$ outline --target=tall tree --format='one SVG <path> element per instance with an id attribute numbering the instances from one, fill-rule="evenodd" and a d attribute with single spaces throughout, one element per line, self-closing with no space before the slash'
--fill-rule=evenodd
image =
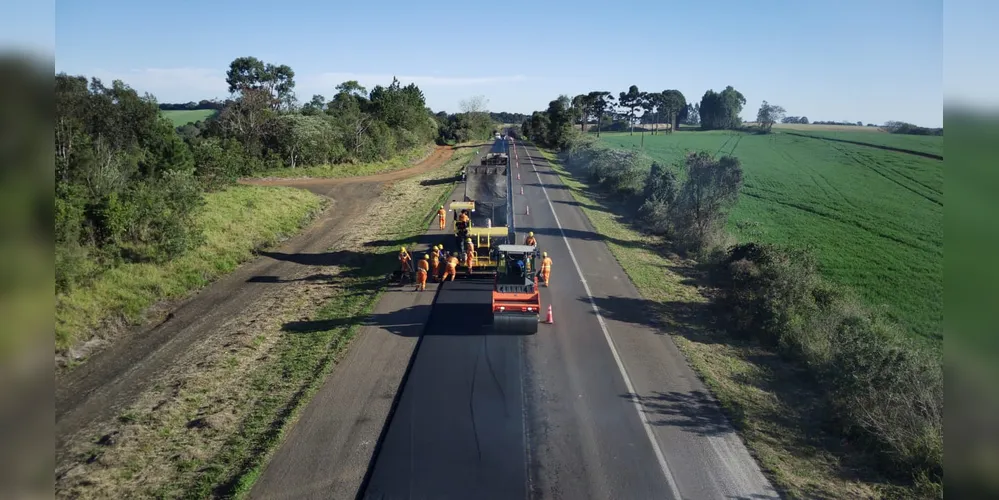
<path id="1" fill-rule="evenodd" d="M 642 109 L 642 94 L 636 84 L 629 87 L 628 92 L 620 92 L 618 101 L 623 110 L 624 109 L 630 125 L 630 135 L 633 135 L 634 124 L 636 113 Z"/>
<path id="2" fill-rule="evenodd" d="M 247 90 L 264 90 L 272 99 L 271 107 L 276 110 L 283 105 L 289 108 L 293 107 L 295 98 L 293 90 L 295 86 L 294 78 L 295 73 L 289 66 L 266 63 L 254 57 L 240 57 L 233 60 L 230 64 L 226 79 L 230 93 L 241 94 Z"/>
<path id="3" fill-rule="evenodd" d="M 590 100 L 590 95 L 586 94 L 581 94 L 574 97 L 572 101 L 572 105 L 574 117 L 579 120 L 580 128 L 580 132 L 585 132 L 585 125 L 588 120 L 592 106 Z"/>
<path id="4" fill-rule="evenodd" d="M 760 129 L 767 133 L 771 133 L 773 125 L 779 121 L 784 117 L 785 111 L 781 106 L 769 104 L 765 99 L 759 109 L 756 120 Z"/>
<path id="5" fill-rule="evenodd" d="M 547 144 L 552 147 L 560 149 L 566 145 L 567 139 L 571 129 L 573 117 L 571 110 L 571 101 L 567 95 L 561 95 L 556 99 L 551 101 L 546 112 L 548 119 Z"/>
<path id="6" fill-rule="evenodd" d="M 643 122 L 645 117 L 652 117 L 656 108 L 656 102 L 655 93 L 643 92 L 642 91 L 640 100 L 641 108 L 643 112 Z M 642 143 L 644 146 L 644 136 L 646 128 L 642 126 L 642 132 L 643 138 Z"/>
<path id="7" fill-rule="evenodd" d="M 675 132 L 677 125 L 677 117 L 681 111 L 685 108 L 687 104 L 684 96 L 679 90 L 671 89 L 662 92 L 662 106 L 670 125 L 669 133 Z"/>
<path id="8" fill-rule="evenodd" d="M 702 129 L 730 129 L 738 127 L 741 121 L 739 115 L 746 101 L 744 96 L 732 87 L 728 86 L 720 93 L 710 90 L 706 91 L 700 102 L 699 112 Z"/>
<path id="9" fill-rule="evenodd" d="M 588 94 L 591 110 L 591 115 L 595 117 L 597 121 L 597 137 L 600 137 L 600 128 L 604 117 L 608 112 L 613 112 L 614 106 L 614 98 L 609 91 L 593 91 Z"/>

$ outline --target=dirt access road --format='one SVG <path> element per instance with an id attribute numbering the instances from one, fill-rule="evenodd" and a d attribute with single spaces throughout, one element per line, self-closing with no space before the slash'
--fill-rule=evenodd
<path id="1" fill-rule="evenodd" d="M 305 278 L 326 272 L 337 263 L 335 254 L 326 253 L 357 226 L 388 183 L 428 172 L 445 164 L 455 151 L 449 147 L 437 147 L 430 156 L 411 168 L 362 177 L 331 179 L 250 180 L 246 184 L 296 186 L 333 199 L 331 206 L 300 234 L 290 239 L 272 252 L 262 252 L 261 256 L 183 301 L 160 323 L 137 328 L 71 371 L 58 374 L 56 382 L 56 461 L 58 470 L 72 450 L 71 444 L 82 445 L 102 430 L 102 424 L 113 420 L 149 389 L 177 383 L 182 374 L 195 371 L 207 357 L 239 343 L 243 337 L 269 325 L 274 319 L 303 304 L 317 307 L 324 302 L 323 287 Z M 303 258 L 288 259 L 289 254 Z"/>

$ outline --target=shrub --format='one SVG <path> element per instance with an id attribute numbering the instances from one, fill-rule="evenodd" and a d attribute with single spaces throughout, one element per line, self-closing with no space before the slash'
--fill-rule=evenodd
<path id="1" fill-rule="evenodd" d="M 193 146 L 193 152 L 197 168 L 196 175 L 206 190 L 213 191 L 235 182 L 241 172 L 245 160 L 242 154 L 242 149 L 238 143 L 231 139 L 224 142 L 216 138 L 211 138 L 197 141 Z"/>
<path id="2" fill-rule="evenodd" d="M 748 243 L 733 247 L 723 261 L 710 272 L 720 291 L 715 301 L 720 316 L 734 334 L 758 339 L 808 367 L 824 389 L 835 412 L 831 417 L 840 424 L 845 432 L 863 438 L 881 457 L 882 468 L 891 473 L 942 481 L 943 376 L 940 362 L 903 339 L 889 321 L 861 306 L 846 293 L 822 281 L 809 251 Z"/>
<path id="3" fill-rule="evenodd" d="M 653 163 L 645 183 L 644 192 L 645 201 L 639 210 L 639 214 L 646 226 L 647 231 L 660 235 L 670 236 L 672 232 L 674 214 L 672 213 L 676 206 L 676 202 L 680 185 L 676 175 L 672 170 L 657 163 Z"/>

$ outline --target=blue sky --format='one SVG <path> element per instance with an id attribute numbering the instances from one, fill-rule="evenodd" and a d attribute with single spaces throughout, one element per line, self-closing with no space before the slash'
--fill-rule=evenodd
<path id="1" fill-rule="evenodd" d="M 338 82 L 354 78 L 369 86 L 390 83 L 392 75 L 419 84 L 433 110 L 457 111 L 460 99 L 484 94 L 492 111 L 528 112 L 542 108 L 560 93 L 572 95 L 592 90 L 624 91 L 633 83 L 643 90 L 680 89 L 689 100 L 699 100 L 704 91 L 732 85 L 748 98 L 743 117 L 751 120 L 763 99 L 811 119 L 875 122 L 902 120 L 928 126 L 942 125 L 944 2 L 919 0 L 751 0 L 720 0 L 706 2 L 631 1 L 618 3 L 581 0 L 570 2 L 422 2 L 387 0 L 381 2 L 181 0 L 60 0 L 55 3 L 55 70 L 109 79 L 120 78 L 141 91 L 151 92 L 163 103 L 225 96 L 224 71 L 233 58 L 250 54 L 268 62 L 288 64 L 295 70 L 299 98 L 306 101 L 314 92 L 330 96 Z M 954 62 L 975 69 L 974 58 Z M 980 1 L 981 8 L 996 10 L 990 1 Z"/>

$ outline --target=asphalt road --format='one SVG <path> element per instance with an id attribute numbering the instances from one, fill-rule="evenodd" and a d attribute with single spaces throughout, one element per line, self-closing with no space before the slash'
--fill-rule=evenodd
<path id="1" fill-rule="evenodd" d="M 406 350 L 385 344 L 395 355 L 376 357 L 379 348 L 390 336 L 392 327 L 383 325 L 366 341 L 364 333 L 344 361 L 349 370 L 336 370 L 265 471 L 252 496 L 260 498 L 403 498 L 554 498 L 575 499 L 598 498 L 778 498 L 711 397 L 668 336 L 650 324 L 649 308 L 567 191 L 536 150 L 517 145 L 514 172 L 515 221 L 520 236 L 533 229 L 542 248 L 553 258 L 552 287 L 542 290 L 542 307 L 553 306 L 555 323 L 530 336 L 497 335 L 489 328 L 489 282 L 449 281 L 437 290 L 432 310 L 423 306 L 429 299 L 420 293 L 418 314 L 405 317 L 407 336 L 420 329 L 412 321 L 426 317 L 426 323 L 403 377 Z M 367 380 L 377 380 L 380 393 L 368 393 Z M 389 317 L 398 304 L 378 306 Z M 361 485 L 364 457 L 372 458 Z M 370 441 L 384 422 L 377 447 Z M 395 395 L 394 411 L 387 411 L 390 394 Z M 356 427 L 366 429 L 354 437 Z"/>
<path id="2" fill-rule="evenodd" d="M 715 403 L 668 336 L 657 331 L 648 323 L 648 308 L 606 246 L 605 239 L 594 231 L 568 192 L 537 151 L 518 144 L 515 155 L 515 219 L 519 235 L 534 230 L 540 245 L 553 259 L 552 287 L 542 291 L 542 307 L 553 305 L 555 325 L 543 325 L 537 335 L 523 337 L 496 335 L 488 328 L 488 284 L 447 284 L 439 293 L 397 406 L 372 468 L 365 498 L 778 498 Z"/>

